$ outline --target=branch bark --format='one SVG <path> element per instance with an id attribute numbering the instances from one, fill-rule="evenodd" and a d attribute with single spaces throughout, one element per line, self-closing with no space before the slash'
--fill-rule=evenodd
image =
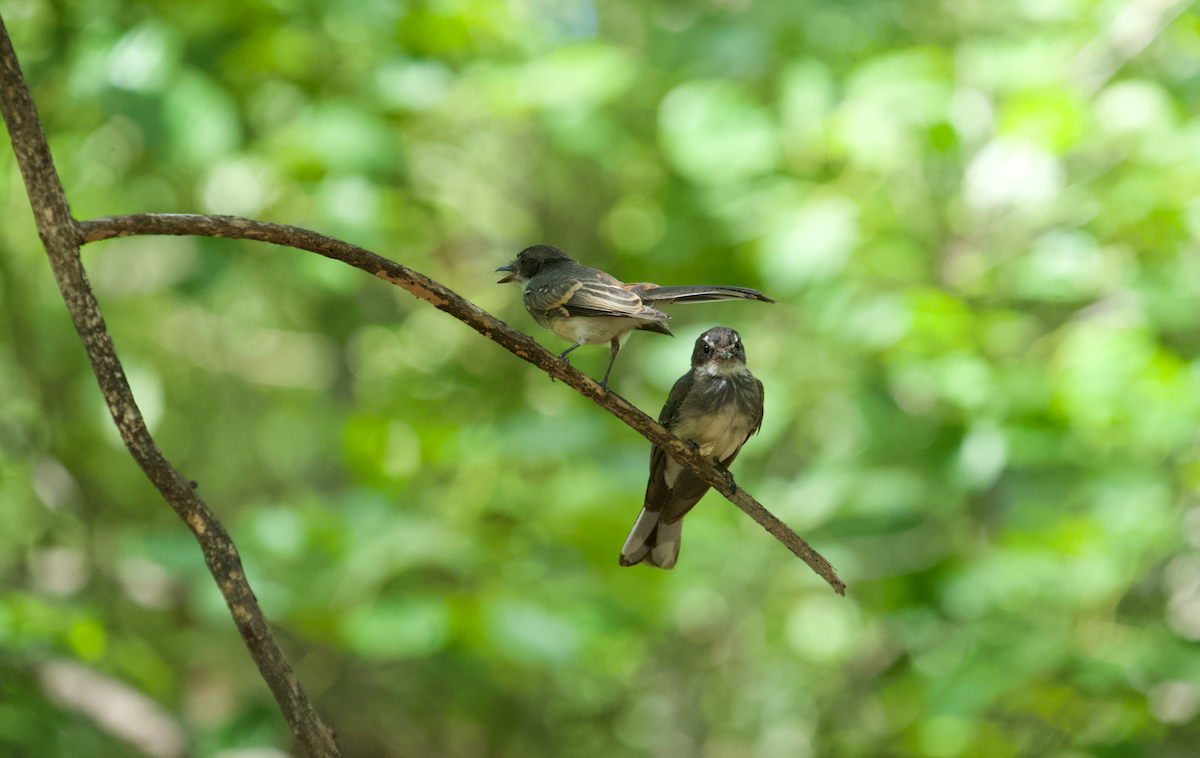
<path id="1" fill-rule="evenodd" d="M 235 623 L 263 677 L 275 697 L 292 731 L 313 758 L 334 758 L 339 755 L 331 729 L 324 725 L 307 699 L 275 639 L 247 581 L 235 546 L 218 519 L 195 493 L 195 484 L 185 479 L 162 454 L 147 429 L 133 395 L 80 260 L 81 229 L 72 216 L 33 103 L 4 24 L 0 18 L 0 107 L 31 203 L 38 231 L 67 309 L 86 350 L 108 408 L 127 448 L 157 489 L 194 534 L 201 547 L 207 565 L 228 604 Z"/>
<path id="2" fill-rule="evenodd" d="M 181 214 L 141 214 L 98 218 L 78 223 L 81 244 L 132 235 L 191 235 L 256 240 L 305 250 L 348 264 L 394 284 L 461 321 L 503 347 L 593 400 L 683 465 L 691 469 L 773 535 L 842 595 L 846 587 L 826 559 L 744 490 L 740 489 L 729 472 L 691 449 L 646 414 L 615 393 L 603 390 L 594 380 L 552 354 L 528 336 L 516 330 L 439 283 L 415 271 L 352 244 L 305 229 L 236 217 Z"/>

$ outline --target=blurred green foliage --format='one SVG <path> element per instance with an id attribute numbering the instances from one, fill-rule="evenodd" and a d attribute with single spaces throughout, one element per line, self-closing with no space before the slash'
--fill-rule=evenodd
<path id="1" fill-rule="evenodd" d="M 77 218 L 148 211 L 229 213 L 309 227 L 367 247 L 430 275 L 560 351 L 491 272 L 529 243 L 552 243 L 626 280 L 754 285 L 781 302 L 674 309 L 675 339 L 635 335 L 616 365 L 614 388 L 653 415 L 686 365 L 694 336 L 717 323 L 738 328 L 767 393 L 767 420 L 735 465 L 739 482 L 823 550 L 851 587 L 844 600 L 740 512 L 711 494 L 690 517 L 677 570 L 617 569 L 617 552 L 640 505 L 649 445 L 629 429 L 457 322 L 372 277 L 306 253 L 226 240 L 142 237 L 86 246 L 83 257 L 141 406 L 161 446 L 234 533 L 252 583 L 306 689 L 350 756 L 1054 756 L 1062 758 L 1195 755 L 1200 739 L 1200 510 L 1196 428 L 1200 399 L 1200 12 L 1169 3 L 669 0 L 400 0 L 6 1 L 1 4 Z M 188 534 L 121 447 L 50 275 L 10 151 L 2 151 L 0 250 L 0 755 L 215 755 L 294 746 Z M 139 748 L 88 710 L 95 677 L 146 698 L 183 741 Z M 578 351 L 574 363 L 598 376 L 607 351 Z"/>

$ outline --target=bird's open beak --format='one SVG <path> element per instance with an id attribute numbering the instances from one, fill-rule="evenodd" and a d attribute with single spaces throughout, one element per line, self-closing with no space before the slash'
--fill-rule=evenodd
<path id="1" fill-rule="evenodd" d="M 513 263 L 496 269 L 497 272 L 509 272 L 508 275 L 501 279 L 498 283 L 507 283 L 512 281 L 514 277 L 513 269 L 514 270 Z"/>

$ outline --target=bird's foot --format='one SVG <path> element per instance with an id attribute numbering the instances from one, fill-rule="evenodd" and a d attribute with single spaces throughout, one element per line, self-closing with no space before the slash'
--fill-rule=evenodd
<path id="1" fill-rule="evenodd" d="M 729 491 L 727 496 L 732 496 L 737 492 L 738 488 L 735 479 L 729 470 L 720 464 L 716 464 L 716 468 L 725 481 L 726 486 Z"/>
<path id="2" fill-rule="evenodd" d="M 571 366 L 570 361 L 566 354 L 570 352 L 570 350 L 568 350 L 556 356 L 555 357 L 559 360 L 563 361 L 567 366 Z M 556 380 L 554 376 L 550 375 L 551 382 L 555 382 Z"/>
<path id="3" fill-rule="evenodd" d="M 694 452 L 698 450 L 699 446 L 697 443 L 690 439 L 685 439 L 687 440 L 683 440 L 683 444 L 691 451 Z"/>
<path id="4" fill-rule="evenodd" d="M 554 357 L 570 366 L 571 364 L 571 359 L 565 355 L 572 350 L 569 350 L 564 353 L 560 353 Z M 553 375 L 551 375 L 550 380 L 554 381 Z M 575 348 L 570 348 L 573 350 Z"/>

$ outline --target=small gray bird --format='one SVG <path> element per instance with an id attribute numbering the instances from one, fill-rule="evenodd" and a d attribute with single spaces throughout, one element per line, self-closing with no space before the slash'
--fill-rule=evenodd
<path id="1" fill-rule="evenodd" d="M 697 338 L 691 361 L 692 369 L 675 383 L 659 416 L 659 422 L 678 437 L 694 445 L 702 455 L 710 457 L 726 468 L 732 463 L 749 437 L 760 429 L 764 410 L 764 386 L 747 369 L 744 348 L 737 332 L 727 327 L 715 327 Z M 676 565 L 681 543 L 682 519 L 709 489 L 708 485 L 656 446 L 651 453 L 649 478 L 643 508 L 623 546 L 619 561 L 621 566 L 632 566 L 639 562 L 669 570 Z"/>
<path id="2" fill-rule="evenodd" d="M 665 322 L 670 317 L 656 308 L 676 302 L 705 302 L 731 300 L 757 300 L 769 303 L 775 302 L 753 289 L 729 286 L 661 286 L 651 283 L 623 283 L 603 271 L 582 265 L 559 249 L 545 245 L 536 245 L 523 250 L 512 263 L 496 270 L 509 273 L 499 283 L 516 282 L 524 285 L 524 305 L 537 323 L 557 336 L 575 344 L 556 357 L 568 362 L 567 355 L 581 345 L 610 344 L 610 361 L 600 385 L 606 389 L 613 362 L 630 333 L 635 330 L 645 330 L 673 336 Z"/>

